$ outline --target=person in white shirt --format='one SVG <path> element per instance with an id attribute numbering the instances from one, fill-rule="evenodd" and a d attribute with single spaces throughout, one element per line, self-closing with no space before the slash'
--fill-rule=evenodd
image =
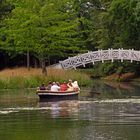
<path id="1" fill-rule="evenodd" d="M 81 90 L 80 89 L 78 85 L 78 82 L 76 81 L 75 80 L 72 84 L 73 87 L 75 91 Z"/>
<path id="2" fill-rule="evenodd" d="M 53 84 L 51 87 L 51 91 L 59 91 L 60 90 L 60 86 L 58 86 L 54 81 Z"/>

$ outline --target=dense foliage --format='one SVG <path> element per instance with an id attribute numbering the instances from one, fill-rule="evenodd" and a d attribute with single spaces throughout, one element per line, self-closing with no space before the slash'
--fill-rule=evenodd
<path id="1" fill-rule="evenodd" d="M 27 64 L 28 69 L 30 65 L 35 66 L 40 64 L 45 72 L 45 66 L 51 63 L 57 62 L 62 59 L 82 53 L 86 52 L 88 50 L 115 48 L 134 49 L 139 50 L 140 38 L 140 0 L 21 0 L 0 0 L 0 59 L 3 60 L 0 64 L 1 68 L 8 66 L 23 65 Z M 127 72 L 126 68 L 131 64 L 125 63 L 121 65 L 118 63 L 111 64 L 106 63 L 103 65 L 99 63 L 98 67 L 105 75 L 117 72 L 121 70 Z M 137 71 L 139 67 L 137 63 L 132 65 L 130 71 Z M 103 72 L 105 68 L 107 70 L 104 72 Z"/>

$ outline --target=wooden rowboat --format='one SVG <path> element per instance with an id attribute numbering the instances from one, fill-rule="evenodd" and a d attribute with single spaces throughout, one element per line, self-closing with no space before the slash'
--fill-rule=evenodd
<path id="1" fill-rule="evenodd" d="M 57 92 L 45 90 L 37 90 L 36 94 L 39 96 L 40 100 L 51 99 L 76 99 L 77 98 L 78 100 L 78 95 L 80 91 L 59 91 Z"/>

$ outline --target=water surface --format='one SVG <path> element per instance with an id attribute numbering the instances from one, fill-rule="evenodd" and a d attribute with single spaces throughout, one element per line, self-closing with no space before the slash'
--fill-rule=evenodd
<path id="1" fill-rule="evenodd" d="M 82 90 L 78 100 L 50 101 L 52 102 L 40 102 L 37 96 L 35 95 L 34 90 L 4 90 L 0 91 L 0 140 L 72 140 L 70 139 L 77 140 L 136 140 L 140 139 L 140 132 L 139 134 L 140 126 L 140 85 L 137 83 L 106 83 L 99 81 L 95 81 L 92 88 L 81 88 Z"/>

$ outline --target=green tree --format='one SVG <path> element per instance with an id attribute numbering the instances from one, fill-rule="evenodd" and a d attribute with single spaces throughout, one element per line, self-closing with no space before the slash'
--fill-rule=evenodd
<path id="1" fill-rule="evenodd" d="M 6 2 L 6 0 L 0 0 L 0 20 L 4 19 L 5 16 L 10 13 L 13 7 L 13 6 Z"/>
<path id="2" fill-rule="evenodd" d="M 140 13 L 140 7 L 139 9 L 140 2 L 137 0 L 129 0 L 127 1 L 123 0 L 119 0 L 117 1 L 113 1 L 109 10 L 108 17 L 108 26 L 110 26 L 109 31 L 109 37 L 112 43 L 112 46 L 116 48 L 122 47 L 123 48 L 130 48 L 139 49 L 140 39 L 140 20 L 137 18 L 140 18 L 139 11 Z"/>
<path id="3" fill-rule="evenodd" d="M 12 11 L 11 15 L 5 20 L 5 25 L 1 30 L 3 34 L 6 34 L 6 39 L 4 47 L 5 49 L 9 49 L 9 48 L 13 51 L 17 52 L 17 54 L 21 53 L 22 54 L 26 52 L 27 52 L 27 56 L 29 57 L 29 53 L 32 53 L 35 57 L 39 59 L 42 65 L 43 72 L 45 72 L 45 64 L 46 58 L 51 57 L 67 57 L 71 55 L 75 55 L 75 53 L 77 53 L 83 50 L 82 46 L 80 45 L 81 39 L 79 36 L 80 32 L 78 29 L 79 25 L 79 21 L 76 14 L 74 7 L 74 2 L 75 1 L 71 0 L 68 2 L 65 0 L 47 0 L 41 1 L 27 0 L 19 1 L 11 0 L 7 0 L 12 3 L 15 7 Z M 29 66 L 29 58 L 27 62 L 28 68 Z"/>
<path id="4" fill-rule="evenodd" d="M 91 42 L 92 46 L 93 46 L 97 49 L 108 49 L 110 46 L 110 42 L 108 41 L 110 41 L 108 37 L 108 28 L 106 24 L 106 23 L 108 20 L 107 18 L 108 10 L 111 4 L 112 0 L 101 0 L 99 4 L 98 3 L 98 7 L 94 8 L 92 12 L 91 13 L 92 30 L 91 31 L 89 36 L 89 40 L 91 40 Z"/>
<path id="5" fill-rule="evenodd" d="M 79 34 L 78 27 L 79 23 L 77 17 L 73 8 L 73 1 L 69 2 L 68 2 L 64 0 L 60 2 L 61 1 L 56 1 L 54 0 L 49 3 L 45 2 L 47 3 L 40 9 L 39 16 L 34 23 L 35 28 L 36 28 L 39 33 L 36 37 L 38 39 L 34 39 L 38 41 L 39 39 L 39 42 L 36 42 L 36 52 L 37 55 L 42 61 L 43 66 L 46 57 L 52 58 L 50 57 L 67 57 L 71 55 L 76 55 L 74 54 L 81 51 L 83 49 L 79 47 L 79 44 L 80 40 L 78 36 Z"/>
<path id="6" fill-rule="evenodd" d="M 94 15 L 95 17 L 95 8 L 96 10 L 101 8 L 102 6 L 100 1 L 98 0 L 81 0 L 79 1 L 75 0 L 75 10 L 76 8 L 77 15 L 79 18 L 80 26 L 79 24 L 79 29 L 81 33 L 80 35 L 82 42 L 81 40 L 81 45 L 85 46 L 88 50 L 95 50 L 95 46 L 93 42 L 93 39 L 91 35 L 92 34 L 94 30 L 93 17 Z"/>
<path id="7" fill-rule="evenodd" d="M 0 56 L 5 56 L 7 56 L 7 55 L 3 49 L 3 45 L 5 45 L 5 43 L 4 43 L 6 39 L 6 38 L 5 34 L 2 34 L 1 29 L 4 25 L 3 22 L 3 21 L 10 13 L 14 7 L 12 6 L 14 5 L 12 5 L 5 0 L 0 0 Z M 5 60 L 5 63 L 6 62 L 8 58 L 6 57 L 5 57 L 3 61 L 2 58 L 3 60 L 3 57 L 0 58 L 2 63 L 3 62 L 4 62 L 4 60 Z"/>

